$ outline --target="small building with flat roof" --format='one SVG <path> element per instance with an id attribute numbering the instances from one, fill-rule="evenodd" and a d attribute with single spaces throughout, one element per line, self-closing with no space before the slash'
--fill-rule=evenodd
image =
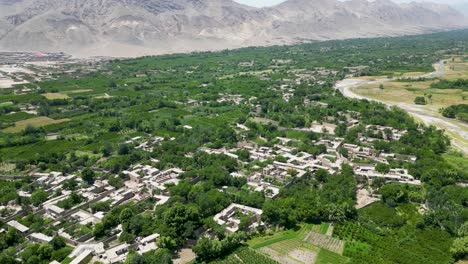
<path id="1" fill-rule="evenodd" d="M 22 233 L 25 233 L 29 231 L 29 228 L 23 225 L 15 220 L 12 220 L 8 222 L 7 225 L 14 228 Z"/>
<path id="2" fill-rule="evenodd" d="M 39 243 L 49 243 L 53 238 L 42 233 L 33 233 L 29 236 L 31 240 L 31 241 Z"/>

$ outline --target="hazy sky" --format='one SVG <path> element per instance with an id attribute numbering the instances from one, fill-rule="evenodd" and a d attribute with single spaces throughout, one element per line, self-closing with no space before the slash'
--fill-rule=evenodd
<path id="1" fill-rule="evenodd" d="M 234 1 L 252 6 L 261 7 L 266 6 L 270 6 L 286 1 L 284 0 L 236 0 Z M 449 4 L 468 2 L 468 0 L 426 0 L 426 1 L 442 3 Z M 396 2 L 409 2 L 412 0 L 393 0 Z"/>

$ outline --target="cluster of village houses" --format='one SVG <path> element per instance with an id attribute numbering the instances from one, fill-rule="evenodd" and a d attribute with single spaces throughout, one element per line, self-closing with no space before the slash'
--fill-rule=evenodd
<path id="1" fill-rule="evenodd" d="M 156 242 L 160 236 L 156 233 L 145 237 L 138 237 L 133 244 L 119 243 L 118 238 L 122 231 L 121 224 L 113 230 L 111 237 L 101 242 L 94 241 L 92 231 L 76 236 L 73 232 L 83 226 L 91 227 L 102 221 L 105 213 L 100 211 L 94 213 L 88 209 L 83 209 L 94 203 L 107 201 L 111 203 L 111 207 L 127 203 L 133 201 L 137 202 L 152 197 L 156 199 L 155 207 L 163 204 L 169 200 L 170 196 L 166 188 L 167 184 L 178 184 L 180 175 L 184 172 L 178 168 L 173 168 L 162 171 L 150 165 L 135 165 L 122 173 L 129 176 L 124 187 L 117 189 L 110 185 L 107 180 L 98 180 L 92 185 L 85 189 L 81 189 L 76 193 L 84 197 L 84 201 L 68 209 L 61 208 L 58 203 L 70 197 L 71 191 L 63 190 L 61 195 L 44 202 L 42 206 L 34 208 L 34 212 L 52 220 L 52 226 L 60 227 L 65 223 L 75 223 L 71 227 L 59 228 L 55 235 L 61 236 L 74 249 L 69 256 L 73 260 L 69 263 L 76 264 L 87 263 L 90 259 L 104 263 L 116 263 L 124 261 L 130 249 L 142 254 L 158 248 Z M 237 232 L 240 221 L 239 213 L 247 215 L 252 219 L 251 229 L 255 228 L 261 224 L 261 217 L 262 211 L 258 209 L 236 204 L 232 204 L 213 218 L 221 225 L 225 225 L 228 233 Z M 16 209 L 3 218 L 9 227 L 15 228 L 32 242 L 47 243 L 51 241 L 53 237 L 33 231 L 29 228 L 14 219 L 21 216 L 25 213 L 13 203 L 5 207 Z M 32 175 L 36 182 L 44 186 L 50 194 L 60 188 L 65 181 L 72 179 L 81 182 L 81 178 L 74 175 L 65 175 L 59 172 L 52 172 L 48 173 L 36 173 Z M 27 192 L 20 195 L 31 196 Z M 153 158 L 152 163 L 158 163 Z M 1 233 L 7 230 L 0 230 Z"/>
<path id="2" fill-rule="evenodd" d="M 300 151 L 294 147 L 294 139 L 278 137 L 271 148 L 248 141 L 241 142 L 233 149 L 219 149 L 199 148 L 208 154 L 225 155 L 242 162 L 236 154 L 238 150 L 249 151 L 249 162 L 258 161 L 267 163 L 265 167 L 254 166 L 245 170 L 232 173 L 232 177 L 245 177 L 252 191 L 261 192 L 270 200 L 279 195 L 281 189 L 287 186 L 296 178 L 305 177 L 320 169 L 326 171 L 332 175 L 339 172 L 342 164 L 350 164 L 356 174 L 365 177 L 370 181 L 379 178 L 392 182 L 420 185 L 420 181 L 409 175 L 407 170 L 403 168 L 390 169 L 388 173 L 377 172 L 376 165 L 380 163 L 388 164 L 389 158 L 406 162 L 416 162 L 416 157 L 378 152 L 367 144 L 379 139 L 361 135 L 359 139 L 363 146 L 344 143 L 345 139 L 333 136 L 337 125 L 330 123 L 314 123 L 309 128 L 297 128 L 301 130 L 327 134 L 326 138 L 313 142 L 317 145 L 323 145 L 326 149 L 326 153 L 315 155 Z M 70 197 L 71 191 L 62 190 L 60 195 L 45 202 L 40 207 L 35 208 L 35 212 L 53 220 L 52 226 L 60 227 L 66 222 L 75 224 L 71 227 L 67 226 L 58 229 L 57 235 L 63 237 L 74 249 L 69 256 L 72 260 L 71 264 L 87 263 L 90 259 L 104 263 L 116 263 L 124 261 L 131 248 L 141 254 L 157 249 L 158 234 L 137 238 L 133 244 L 119 243 L 118 238 L 122 231 L 121 225 L 112 230 L 112 236 L 103 241 L 94 241 L 92 232 L 76 234 L 75 229 L 84 226 L 91 227 L 101 222 L 105 214 L 103 211 L 92 212 L 89 205 L 100 202 L 109 202 L 111 207 L 134 201 L 138 202 L 152 197 L 157 201 L 155 207 L 165 203 L 171 198 L 167 188 L 168 184 L 178 185 L 183 170 L 175 167 L 163 170 L 156 168 L 159 160 L 152 159 L 145 164 L 135 164 L 123 172 L 127 177 L 123 187 L 118 189 L 110 185 L 107 180 L 96 180 L 94 184 L 84 189 L 80 189 L 77 193 L 85 199 L 68 210 L 59 206 L 60 202 Z M 232 204 L 214 216 L 214 221 L 220 225 L 225 226 L 228 233 L 238 232 L 242 217 L 249 217 L 249 229 L 254 229 L 264 224 L 261 219 L 262 210 L 238 204 Z M 8 225 L 17 230 L 33 242 L 49 242 L 53 238 L 41 233 L 33 232 L 27 227 L 15 220 L 24 213 L 21 207 L 12 203 L 0 209 L 8 209 L 9 214 L 1 217 Z M 59 172 L 49 172 L 30 175 L 51 194 L 60 189 L 65 182 L 71 179 L 81 182 L 81 178 L 74 175 L 65 175 Z M 155 146 L 168 139 L 154 137 L 134 137 L 125 142 L 140 150 L 152 152 Z M 366 130 L 381 134 L 386 141 L 399 140 L 406 132 L 389 127 L 367 126 Z M 239 95 L 220 94 L 218 103 L 229 102 L 236 104 L 241 104 L 245 100 Z M 293 90 L 287 84 L 280 87 L 283 92 L 283 99 L 287 101 L 293 96 Z M 346 113 L 348 129 L 359 124 L 359 120 L 351 118 L 350 113 Z M 328 104 L 306 100 L 303 104 L 327 107 Z M 242 124 L 236 124 L 235 128 L 240 133 L 248 131 L 248 127 Z M 330 72 L 324 69 L 316 69 L 319 75 L 327 76 L 337 72 Z M 190 99 L 186 104 L 197 105 L 198 101 Z M 303 74 L 302 79 L 311 79 L 313 76 Z M 261 105 L 253 105 L 258 113 L 261 109 Z M 346 149 L 348 156 L 342 156 L 342 149 Z M 21 192 L 21 196 L 30 196 L 30 194 Z M 257 98 L 251 97 L 248 102 L 253 102 Z M 365 159 L 366 163 L 354 162 Z M 302 82 L 300 77 L 295 84 Z M 192 129 L 189 125 L 183 129 Z"/>
<path id="3" fill-rule="evenodd" d="M 155 206 L 161 205 L 169 200 L 165 185 L 169 183 L 178 184 L 178 177 L 183 171 L 176 168 L 161 171 L 149 165 L 136 165 L 123 172 L 130 177 L 123 188 L 117 189 L 110 185 L 107 180 L 96 180 L 94 184 L 87 188 L 78 190 L 77 194 L 84 197 L 83 201 L 69 209 L 65 209 L 59 206 L 59 202 L 69 198 L 72 191 L 62 190 L 62 194 L 45 202 L 39 208 L 34 208 L 35 212 L 53 220 L 52 225 L 59 228 L 56 235 L 61 236 L 74 249 L 70 255 L 73 260 L 69 263 L 76 264 L 86 263 L 91 259 L 104 263 L 116 263 L 124 261 L 130 248 L 141 254 L 157 249 L 156 242 L 160 234 L 153 234 L 149 236 L 137 238 L 134 244 L 118 243 L 117 239 L 122 231 L 122 227 L 118 226 L 113 232 L 110 238 L 102 242 L 95 242 L 91 230 L 87 233 L 76 235 L 76 229 L 83 227 L 91 227 L 102 221 L 105 213 L 101 211 L 95 212 L 83 209 L 94 203 L 110 201 L 110 207 L 127 203 L 131 201 L 140 201 L 153 196 L 158 201 Z M 18 217 L 23 215 L 22 209 L 12 205 L 6 207 L 16 209 L 4 218 L 8 226 L 15 228 L 32 242 L 45 243 L 52 241 L 52 237 L 41 233 L 33 232 L 27 227 L 15 220 Z M 48 173 L 35 173 L 31 176 L 50 193 L 62 188 L 62 184 L 71 179 L 81 182 L 81 178 L 74 175 L 64 175 L 58 171 Z M 152 194 L 155 189 L 161 190 L 160 194 Z M 75 223 L 71 227 L 63 223 Z M 30 194 L 22 193 L 19 195 L 30 196 Z"/>
<path id="4" fill-rule="evenodd" d="M 365 147 L 353 144 L 347 144 L 343 138 L 320 139 L 314 143 L 318 145 L 324 145 L 327 152 L 319 155 L 312 155 L 308 153 L 298 151 L 298 149 L 290 146 L 294 139 L 277 137 L 278 144 L 271 147 L 261 146 L 252 142 L 240 142 L 237 147 L 232 149 L 212 149 L 204 148 L 201 150 L 211 154 L 222 154 L 237 159 L 239 158 L 235 153 L 239 150 L 248 150 L 250 161 L 261 161 L 259 162 L 272 161 L 265 168 L 254 167 L 253 171 L 236 173 L 232 176 L 245 177 L 248 179 L 248 185 L 257 191 L 265 191 L 269 198 L 273 198 L 279 193 L 279 189 L 291 182 L 292 178 L 300 178 L 307 174 L 307 172 L 314 172 L 320 169 L 324 170 L 331 174 L 338 172 L 342 164 L 350 164 L 353 168 L 356 175 L 360 175 L 366 177 L 370 180 L 377 178 L 383 178 L 384 180 L 416 185 L 420 185 L 421 182 L 408 174 L 408 170 L 403 168 L 390 169 L 388 173 L 378 172 L 376 168 L 378 163 L 389 164 L 388 159 L 412 163 L 416 162 L 416 157 L 380 152 L 371 147 Z M 383 139 L 389 141 L 394 140 L 398 140 L 407 132 L 388 127 L 374 126 L 367 126 L 366 130 L 387 131 Z M 371 142 L 379 139 L 361 136 L 359 140 L 363 143 Z M 346 149 L 348 154 L 347 157 L 343 156 L 340 151 L 341 148 Z M 244 125 L 238 124 L 236 127 L 242 130 L 249 130 Z M 358 161 L 368 161 L 361 163 Z"/>
<path id="5" fill-rule="evenodd" d="M 94 242 L 92 232 L 76 234 L 75 229 L 81 226 L 91 227 L 102 221 L 105 213 L 100 211 L 94 212 L 88 209 L 90 204 L 109 201 L 111 207 L 134 201 L 138 202 L 153 197 L 157 202 L 155 206 L 163 204 L 169 200 L 170 194 L 167 189 L 168 184 L 177 185 L 184 170 L 175 167 L 163 170 L 156 168 L 159 161 L 153 158 L 146 164 L 135 164 L 122 173 L 128 176 L 122 188 L 117 189 L 109 184 L 107 180 L 96 180 L 93 185 L 76 191 L 84 200 L 70 209 L 60 208 L 60 202 L 70 197 L 72 191 L 62 190 L 61 195 L 51 198 L 34 210 L 52 220 L 54 226 L 61 227 L 63 223 L 72 221 L 76 225 L 59 228 L 57 234 L 75 248 L 69 257 L 73 259 L 71 264 L 80 264 L 92 258 L 103 263 L 116 263 L 125 259 L 130 249 L 134 249 L 139 253 L 144 253 L 157 248 L 156 242 L 160 234 L 153 234 L 147 237 L 138 237 L 134 244 L 118 243 L 117 239 L 122 231 L 121 225 L 114 229 L 110 238 L 102 242 Z M 300 151 L 294 147 L 295 139 L 277 137 L 273 146 L 267 147 L 248 141 L 241 142 L 233 149 L 219 149 L 199 148 L 208 154 L 225 155 L 242 162 L 236 153 L 240 150 L 248 151 L 250 160 L 246 164 L 255 161 L 266 162 L 265 167 L 253 166 L 248 169 L 232 173 L 232 177 L 245 177 L 252 191 L 262 192 L 269 199 L 273 199 L 279 194 L 281 189 L 287 186 L 296 178 L 305 177 L 320 169 L 324 170 L 332 175 L 339 172 L 342 164 L 350 164 L 356 174 L 371 180 L 381 178 L 387 181 L 417 185 L 422 184 L 403 168 L 390 169 L 388 173 L 377 172 L 376 165 L 380 163 L 388 164 L 389 158 L 406 162 L 416 162 L 416 157 L 379 152 L 372 148 L 345 143 L 343 138 L 334 137 L 329 134 L 327 138 L 315 141 L 315 145 L 323 145 L 326 149 L 326 153 L 315 155 Z M 261 220 L 262 210 L 237 204 L 232 204 L 213 217 L 215 222 L 226 227 L 228 233 L 238 232 L 241 216 L 249 216 L 249 228 L 254 229 L 263 224 Z M 48 242 L 53 238 L 41 233 L 33 232 L 27 227 L 14 220 L 22 214 L 22 208 L 13 204 L 6 206 L 11 213 L 3 218 L 8 225 L 16 229 L 34 242 Z M 35 173 L 31 176 L 51 194 L 60 189 L 65 182 L 71 179 L 81 182 L 81 178 L 74 175 L 65 175 L 59 172 Z M 175 140 L 158 137 L 136 137 L 125 142 L 141 150 L 152 151 L 154 146 L 166 140 Z M 385 131 L 385 141 L 397 140 L 406 133 L 389 127 L 367 126 L 366 130 L 377 131 Z M 244 124 L 238 124 L 234 127 L 240 132 L 250 130 Z M 359 139 L 363 145 L 376 139 L 363 136 Z M 339 149 L 346 149 L 348 154 L 345 158 Z M 348 126 L 358 125 L 352 119 Z M 21 192 L 21 196 L 30 196 L 30 194 Z M 366 159 L 366 163 L 353 162 Z"/>

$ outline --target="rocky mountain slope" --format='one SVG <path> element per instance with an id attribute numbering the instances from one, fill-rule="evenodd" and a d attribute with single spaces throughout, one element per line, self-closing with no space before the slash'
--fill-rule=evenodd
<path id="1" fill-rule="evenodd" d="M 358 37 L 389 36 L 446 30 L 464 26 L 465 16 L 447 6 L 428 3 L 414 3 L 398 5 L 388 0 L 378 0 L 371 2 L 364 0 L 353 0 L 342 2 L 335 0 L 289 0 L 277 6 L 259 9 L 239 4 L 231 0 L 37 0 L 0 0 L 0 50 L 66 51 L 74 54 L 127 56 L 200 50 L 208 50 L 256 45 L 289 44 L 303 41 Z"/>

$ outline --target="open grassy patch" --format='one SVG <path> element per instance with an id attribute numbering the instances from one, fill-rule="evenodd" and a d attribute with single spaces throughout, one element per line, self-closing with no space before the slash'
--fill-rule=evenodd
<path id="1" fill-rule="evenodd" d="M 4 107 L 14 105 L 14 103 L 12 102 L 2 102 L 1 104 L 0 102 L 0 107 Z"/>
<path id="2" fill-rule="evenodd" d="M 67 99 L 71 98 L 67 95 L 62 93 L 44 93 L 46 94 L 42 94 L 45 98 L 49 100 L 63 99 Z"/>
<path id="3" fill-rule="evenodd" d="M 462 121 L 443 117 L 441 113 L 442 109 L 455 105 L 466 104 L 468 99 L 468 91 L 460 87 L 456 89 L 449 87 L 443 87 L 444 89 L 437 85 L 442 80 L 447 81 L 464 80 L 468 79 L 468 62 L 454 56 L 454 60 L 447 58 L 445 63 L 443 76 L 439 79 L 416 79 L 408 80 L 402 79 L 386 82 L 381 78 L 375 78 L 376 82 L 368 82 L 358 87 L 351 88 L 350 91 L 363 97 L 398 106 L 413 114 L 416 120 L 429 124 L 434 125 L 444 130 L 453 140 L 452 142 L 454 147 L 467 153 L 468 149 L 468 142 L 464 135 L 466 126 Z M 423 105 L 415 105 L 415 99 L 419 97 L 424 98 L 427 104 Z"/>
<path id="4" fill-rule="evenodd" d="M 28 119 L 15 122 L 15 126 L 4 129 L 3 132 L 8 133 L 15 133 L 19 132 L 23 130 L 29 125 L 36 127 L 41 127 L 53 124 L 61 123 L 70 121 L 70 119 L 64 119 L 56 120 L 46 117 L 40 116 L 42 117 L 38 117 L 30 118 Z"/>
<path id="5" fill-rule="evenodd" d="M 276 251 L 282 255 L 285 255 L 293 250 L 301 247 L 303 243 L 303 241 L 299 239 L 295 238 L 293 239 L 291 239 L 282 241 L 269 245 L 268 247 Z"/>
<path id="6" fill-rule="evenodd" d="M 318 247 L 326 249 L 337 253 L 342 254 L 344 250 L 344 241 L 325 235 L 311 231 L 304 240 Z"/>
<path id="7" fill-rule="evenodd" d="M 255 249 L 270 245 L 284 240 L 292 239 L 296 238 L 301 239 L 305 238 L 305 237 L 310 230 L 312 230 L 313 225 L 308 224 L 304 224 L 297 230 L 288 230 L 276 232 L 270 235 L 260 236 L 262 237 L 256 237 L 247 242 L 249 246 Z"/>
<path id="8" fill-rule="evenodd" d="M 72 90 L 64 92 L 67 94 L 71 94 L 84 93 L 91 92 L 94 90 L 90 89 L 78 89 L 76 90 Z"/>
<path id="9" fill-rule="evenodd" d="M 98 153 L 99 154 L 92 153 L 94 152 L 86 151 L 78 150 L 74 152 L 77 157 L 81 157 L 88 156 L 88 157 L 97 159 L 101 158 L 102 155 Z"/>
<path id="10" fill-rule="evenodd" d="M 278 232 L 271 236 L 262 237 L 258 238 L 254 238 L 254 239 L 248 242 L 248 243 L 251 247 L 255 249 L 267 246 L 285 240 L 297 238 L 297 233 L 293 231 L 286 231 L 282 232 Z"/>
<path id="11" fill-rule="evenodd" d="M 352 89 L 353 92 L 367 97 L 381 101 L 397 103 L 406 103 L 412 105 L 416 97 L 427 97 L 428 104 L 423 107 L 435 110 L 453 105 L 466 103 L 466 98 L 468 98 L 468 92 L 457 89 L 434 89 L 429 86 L 435 81 L 410 82 L 397 81 L 393 82 L 387 82 L 382 84 L 376 83 L 369 84 Z"/>
<path id="12" fill-rule="evenodd" d="M 5 122 L 15 122 L 31 118 L 35 117 L 35 115 L 23 112 L 15 112 L 17 113 L 5 114 L 0 116 L 0 121 Z"/>
<path id="13" fill-rule="evenodd" d="M 7 172 L 14 171 L 16 167 L 17 166 L 13 163 L 0 163 L 0 171 L 3 172 Z"/>
<path id="14" fill-rule="evenodd" d="M 316 264 L 339 264 L 346 263 L 350 260 L 348 258 L 331 251 L 325 249 L 321 249 L 317 257 Z"/>
<path id="15" fill-rule="evenodd" d="M 455 59 L 453 61 L 449 60 L 445 65 L 446 71 L 444 75 L 444 79 L 451 80 L 463 79 L 467 79 L 468 77 L 468 62 L 460 60 L 455 57 L 451 59 Z"/>
<path id="16" fill-rule="evenodd" d="M 274 259 L 281 263 L 314 263 L 320 250 L 321 249 L 313 245 L 298 238 L 291 239 L 285 240 L 260 248 L 259 250 L 269 255 Z"/>
<path id="17" fill-rule="evenodd" d="M 312 231 L 322 234 L 326 234 L 330 225 L 329 223 L 322 223 L 319 225 L 314 225 Z"/>
<path id="18" fill-rule="evenodd" d="M 361 86 L 353 89 L 353 91 L 360 95 L 381 101 L 390 102 L 414 104 L 414 99 L 419 96 L 427 97 L 428 101 L 426 108 L 435 110 L 452 105 L 465 103 L 468 98 L 468 92 L 461 89 L 440 89 L 430 88 L 432 84 L 440 81 L 437 79 L 429 79 L 425 80 L 403 80 L 387 82 L 382 83 L 378 82 Z M 468 63 L 461 58 L 457 57 L 452 57 L 447 59 L 444 67 L 445 71 L 441 79 L 451 81 L 459 79 L 468 79 Z M 400 77 L 416 77 L 424 75 L 424 73 L 414 72 L 404 74 Z M 372 76 L 364 78 L 370 80 L 369 78 L 380 79 Z"/>

